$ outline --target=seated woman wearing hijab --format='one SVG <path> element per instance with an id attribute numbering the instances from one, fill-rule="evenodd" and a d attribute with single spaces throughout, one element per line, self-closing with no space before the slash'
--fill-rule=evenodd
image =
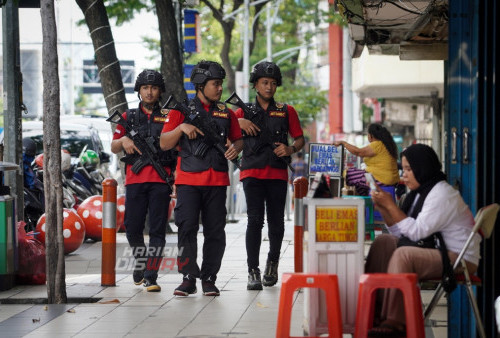
<path id="1" fill-rule="evenodd" d="M 473 215 L 457 190 L 446 182 L 446 176 L 441 170 L 441 164 L 435 152 L 431 147 L 421 144 L 416 144 L 409 147 L 401 153 L 403 172 L 403 180 L 410 190 L 400 210 L 390 195 L 379 188 L 371 194 L 374 203 L 380 211 L 388 227 L 389 233 L 378 236 L 371 245 L 365 265 L 365 272 L 370 273 L 380 272 L 385 273 L 417 273 L 419 280 L 442 278 L 443 262 L 440 250 L 435 248 L 425 248 L 410 246 L 398 246 L 399 239 L 404 236 L 415 242 L 436 233 L 441 233 L 452 266 L 470 234 L 474 223 Z M 404 302 L 401 292 L 396 289 L 386 289 L 379 293 L 380 298 L 375 303 L 382 307 L 374 312 L 381 316 L 377 319 L 379 324 L 369 331 L 369 336 L 390 337 L 406 336 Z M 481 238 L 477 233 L 464 256 L 470 273 L 476 272 L 480 256 L 479 249 Z"/>
<path id="2" fill-rule="evenodd" d="M 390 132 L 380 124 L 373 123 L 368 126 L 368 139 L 370 143 L 363 148 L 359 148 L 344 141 L 334 142 L 335 146 L 343 145 L 350 153 L 363 158 L 366 165 L 366 170 L 355 168 L 349 168 L 346 175 L 346 181 L 347 185 L 356 187 L 357 195 L 361 195 L 368 196 L 370 188 L 366 181 L 364 174 L 368 172 L 372 174 L 379 184 L 390 186 L 396 185 L 399 181 L 399 174 L 397 164 L 398 150 Z"/>

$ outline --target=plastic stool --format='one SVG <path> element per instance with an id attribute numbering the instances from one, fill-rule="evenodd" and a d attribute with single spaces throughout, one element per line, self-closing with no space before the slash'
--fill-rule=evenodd
<path id="1" fill-rule="evenodd" d="M 323 289 L 326 295 L 328 326 L 328 331 L 329 337 L 337 337 L 342 338 L 342 332 L 343 326 L 341 312 L 339 291 L 338 284 L 338 279 L 336 275 L 326 274 L 284 273 L 282 276 L 282 281 L 277 326 L 276 337 L 290 337 L 290 327 L 292 306 L 293 296 L 296 289 L 305 287 L 314 288 L 319 288 Z"/>
<path id="2" fill-rule="evenodd" d="M 417 275 L 413 273 L 392 274 L 382 273 L 375 273 L 371 274 L 361 274 L 358 292 L 358 300 L 356 318 L 355 337 L 367 337 L 368 332 L 372 327 L 374 317 L 375 293 L 376 289 L 395 288 L 402 291 L 404 298 L 404 305 L 406 317 L 406 326 L 407 338 L 420 338 L 425 337 L 423 316 L 421 299 L 417 281 Z"/>

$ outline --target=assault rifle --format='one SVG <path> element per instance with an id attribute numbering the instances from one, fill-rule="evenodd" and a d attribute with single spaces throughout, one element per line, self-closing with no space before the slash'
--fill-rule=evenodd
<path id="1" fill-rule="evenodd" d="M 115 111 L 106 121 L 122 126 L 126 131 L 127 136 L 131 138 L 136 146 L 141 151 L 142 155 L 134 154 L 128 154 L 120 160 L 131 165 L 131 170 L 137 175 L 145 166 L 150 164 L 164 181 L 171 186 L 173 182 L 173 177 L 168 175 L 165 169 L 162 165 L 159 157 L 158 150 L 154 137 L 150 136 L 145 138 L 126 120 L 122 116 L 118 111 Z"/>
<path id="2" fill-rule="evenodd" d="M 249 117 L 250 121 L 256 125 L 260 130 L 259 143 L 255 146 L 253 150 L 255 153 L 259 152 L 262 148 L 266 146 L 270 146 L 273 151 L 277 148 L 275 142 L 276 136 L 266 127 L 263 114 L 259 114 L 254 108 L 244 103 L 236 93 L 234 92 L 225 102 L 238 107 L 242 109 L 245 115 Z M 291 156 L 280 157 L 275 154 L 276 157 L 287 164 L 288 168 L 293 172 L 295 171 L 291 164 Z"/>
<path id="3" fill-rule="evenodd" d="M 218 129 L 214 121 L 204 117 L 192 107 L 187 106 L 185 102 L 178 102 L 171 96 L 170 96 L 164 106 L 168 109 L 172 109 L 177 110 L 182 113 L 188 122 L 202 131 L 204 135 L 204 140 L 196 150 L 194 155 L 199 158 L 203 158 L 212 145 L 220 154 L 224 155 L 227 150 L 225 136 L 217 132 Z M 241 168 L 236 158 L 230 161 L 239 169 Z"/>

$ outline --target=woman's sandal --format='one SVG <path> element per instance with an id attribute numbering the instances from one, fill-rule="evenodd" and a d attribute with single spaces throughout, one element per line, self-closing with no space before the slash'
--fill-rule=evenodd
<path id="1" fill-rule="evenodd" d="M 387 324 L 384 323 L 377 327 L 372 328 L 368 332 L 368 336 L 371 337 L 406 337 L 406 330 L 402 330 L 393 325 Z"/>

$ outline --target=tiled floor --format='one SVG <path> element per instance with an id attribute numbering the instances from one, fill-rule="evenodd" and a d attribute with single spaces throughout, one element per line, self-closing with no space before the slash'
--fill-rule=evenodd
<path id="1" fill-rule="evenodd" d="M 66 259 L 68 297 L 100 298 L 99 302 L 61 305 L 0 304 L 0 337 L 90 337 L 94 338 L 131 337 L 273 337 L 275 333 L 280 291 L 279 285 L 259 291 L 247 291 L 245 236 L 246 217 L 236 216 L 237 222 L 227 224 L 227 247 L 217 284 L 221 291 L 221 297 L 204 297 L 199 289 L 197 294 L 183 298 L 173 296 L 172 292 L 182 278 L 174 271 L 164 270 L 159 279 L 162 293 L 146 293 L 142 286 L 133 286 L 131 274 L 116 274 L 116 287 L 101 287 L 100 282 L 101 243 L 86 243 L 77 251 Z M 46 298 L 46 286 L 17 286 L 12 289 L 0 292 L 0 299 Z M 293 221 L 287 221 L 285 238 L 280 263 L 280 272 L 293 272 Z M 291 335 L 303 336 L 303 315 L 304 301 L 302 293 L 296 293 L 292 314 Z M 439 326 L 433 329 L 434 337 L 446 337 L 446 304 L 443 300 L 433 316 Z M 261 250 L 261 262 L 265 262 L 269 242 L 264 241 Z M 117 239 L 118 244 L 126 244 L 125 235 L 120 233 Z M 168 235 L 167 242 L 175 245 L 176 235 Z M 424 302 L 430 298 L 429 291 L 421 291 Z M 203 236 L 200 232 L 199 241 L 201 246 Z"/>

